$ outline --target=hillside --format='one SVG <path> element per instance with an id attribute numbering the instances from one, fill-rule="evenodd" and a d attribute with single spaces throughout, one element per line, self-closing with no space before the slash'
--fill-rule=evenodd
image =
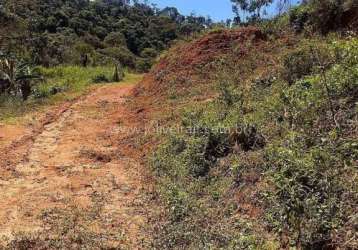
<path id="1" fill-rule="evenodd" d="M 118 0 L 111 1 L 101 0 L 92 1 L 86 0 L 73 1 L 69 0 L 37 0 L 31 1 L 23 0 L 15 2 L 11 0 L 3 0 L 0 5 L 0 47 L 3 52 L 9 52 L 19 54 L 36 65 L 53 66 L 64 64 L 93 65 L 106 65 L 114 62 L 118 62 L 127 67 L 141 71 L 147 71 L 156 56 L 170 45 L 172 41 L 183 36 L 187 36 L 194 32 L 198 32 L 204 29 L 206 25 L 211 25 L 210 20 L 199 16 L 183 16 L 174 8 L 157 9 L 147 3 Z"/>
<path id="2" fill-rule="evenodd" d="M 147 158 L 157 179 L 158 194 L 167 210 L 155 229 L 161 233 L 155 235 L 155 247 L 168 249 L 201 249 L 205 248 L 244 249 L 275 249 L 293 246 L 303 249 L 356 249 L 358 242 L 356 231 L 357 198 L 357 117 L 358 85 L 357 64 L 358 42 L 356 37 L 307 37 L 291 34 L 274 38 L 253 27 L 234 30 L 217 30 L 189 43 L 178 44 L 168 51 L 135 90 L 137 107 L 146 107 L 140 111 L 146 114 L 148 123 L 145 148 L 155 152 Z"/>

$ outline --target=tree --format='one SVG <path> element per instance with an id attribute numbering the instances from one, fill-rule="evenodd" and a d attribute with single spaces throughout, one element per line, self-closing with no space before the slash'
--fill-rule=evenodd
<path id="1" fill-rule="evenodd" d="M 230 28 L 232 23 L 232 20 L 230 19 L 226 19 L 226 27 Z"/>
<path id="2" fill-rule="evenodd" d="M 159 12 L 159 15 L 163 16 L 167 16 L 171 18 L 170 19 L 180 24 L 181 23 L 185 21 L 185 17 L 178 12 L 177 8 L 171 7 L 167 7 L 165 8 Z"/>
<path id="3" fill-rule="evenodd" d="M 15 57 L 2 55 L 0 58 L 0 78 L 2 83 L 7 87 L 6 90 L 9 93 L 15 93 L 13 94 L 21 93 L 23 101 L 27 100 L 31 93 L 33 80 L 41 78 L 36 74 L 35 74 L 33 69 L 28 63 L 17 60 Z"/>
<path id="4" fill-rule="evenodd" d="M 86 43 L 80 42 L 75 45 L 75 50 L 79 53 L 80 57 L 80 61 L 82 66 L 85 67 L 87 67 L 89 60 L 89 53 L 90 55 L 93 51 L 93 48 L 89 45 Z"/>
<path id="5" fill-rule="evenodd" d="M 113 78 L 113 81 L 116 82 L 122 81 L 124 77 L 124 72 L 122 68 L 120 63 L 116 63 L 115 66 Z"/>
<path id="6" fill-rule="evenodd" d="M 120 32 L 112 32 L 105 37 L 104 42 L 106 45 L 114 47 L 126 46 L 126 40 L 124 35 Z"/>
<path id="7" fill-rule="evenodd" d="M 167 48 L 172 41 L 182 35 L 189 35 L 211 26 L 212 21 L 208 18 L 192 15 L 188 17 L 181 15 L 177 9 L 170 7 L 159 10 L 155 5 L 150 5 L 149 1 L 135 0 L 137 1 L 121 0 L 22 0 L 17 1 L 9 0 L 0 0 L 0 33 L 15 36 L 24 36 L 23 40 L 8 39 L 0 35 L 0 42 L 2 46 L 6 43 L 11 45 L 11 52 L 16 46 L 22 49 L 18 54 L 25 55 L 36 64 L 47 66 L 52 66 L 60 64 L 76 64 L 82 56 L 82 64 L 86 66 L 89 61 L 89 55 L 101 53 L 101 50 L 108 48 L 119 48 L 124 51 L 130 51 L 136 60 L 145 48 L 152 48 L 159 52 Z M 92 53 L 84 52 L 76 46 L 76 42 L 83 42 L 92 48 Z M 133 66 L 137 63 L 129 60 Z"/>
<path id="8" fill-rule="evenodd" d="M 261 14 L 263 9 L 273 3 L 273 0 L 231 0 L 233 4 L 233 10 L 238 17 L 239 15 L 239 9 L 240 9 L 245 12 L 247 12 L 251 14 L 259 19 L 261 18 Z"/>

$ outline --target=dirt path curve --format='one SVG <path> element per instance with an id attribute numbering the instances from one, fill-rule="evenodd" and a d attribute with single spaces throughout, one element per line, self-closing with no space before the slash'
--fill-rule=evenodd
<path id="1" fill-rule="evenodd" d="M 89 249 L 105 248 L 122 249 L 141 249 L 145 247 L 146 236 L 144 228 L 147 222 L 145 206 L 145 194 L 143 182 L 143 174 L 137 160 L 122 152 L 119 141 L 129 136 L 130 131 L 124 131 L 118 128 L 128 114 L 124 104 L 133 86 L 110 85 L 99 88 L 89 95 L 71 106 L 55 121 L 45 126 L 43 131 L 37 136 L 32 144 L 28 149 L 26 161 L 22 162 L 15 167 L 15 177 L 5 180 L 0 180 L 0 234 L 13 244 L 27 244 L 33 248 L 44 246 L 51 248 L 75 249 L 81 245 L 85 245 Z"/>

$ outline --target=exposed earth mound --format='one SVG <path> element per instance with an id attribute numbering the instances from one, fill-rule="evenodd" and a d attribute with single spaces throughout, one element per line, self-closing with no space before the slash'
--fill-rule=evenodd
<path id="1" fill-rule="evenodd" d="M 161 249 L 203 249 L 207 248 L 228 249 L 286 249 L 294 245 L 301 249 L 356 249 L 357 243 L 355 230 L 356 198 L 356 152 L 356 98 L 355 93 L 357 78 L 357 40 L 353 38 L 323 40 L 319 37 L 307 37 L 290 33 L 265 35 L 256 28 L 248 27 L 235 30 L 212 32 L 190 42 L 178 44 L 163 57 L 135 90 L 136 96 L 134 100 L 138 114 L 143 115 L 146 123 L 153 122 L 156 130 L 147 133 L 144 142 L 148 145 L 151 165 L 157 181 L 159 197 L 165 208 L 152 217 L 162 219 L 155 222 L 154 247 Z"/>
<path id="2" fill-rule="evenodd" d="M 137 95 L 145 92 L 148 96 L 148 92 L 152 94 L 157 95 L 164 92 L 174 84 L 177 87 L 182 87 L 189 81 L 197 83 L 196 81 L 205 82 L 205 75 L 213 70 L 213 63 L 219 59 L 232 53 L 234 47 L 239 45 L 240 49 L 237 53 L 238 60 L 249 53 L 248 44 L 254 43 L 258 48 L 260 43 L 267 37 L 257 28 L 253 27 L 247 27 L 234 30 L 220 30 L 214 31 L 190 43 L 181 43 L 174 47 L 166 54 L 162 57 L 158 63 L 144 79 L 142 84 L 136 90 Z M 200 79 L 198 76 L 200 73 Z"/>

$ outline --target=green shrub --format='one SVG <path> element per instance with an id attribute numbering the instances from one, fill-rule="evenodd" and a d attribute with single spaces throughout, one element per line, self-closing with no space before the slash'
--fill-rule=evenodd
<path id="1" fill-rule="evenodd" d="M 311 28 L 315 31 L 317 31 L 323 34 L 326 34 L 331 31 L 337 30 L 343 28 L 348 28 L 349 23 L 344 23 L 344 14 L 351 13 L 348 15 L 353 15 L 353 19 L 356 18 L 356 11 L 355 13 L 356 6 L 352 0 L 344 0 L 340 1 L 332 0 L 311 0 L 304 5 L 299 6 L 295 8 L 290 11 L 290 22 L 292 27 L 298 32 Z"/>
<path id="2" fill-rule="evenodd" d="M 353 209 L 357 200 L 345 200 L 349 197 L 351 198 L 352 191 L 345 184 L 345 178 L 351 170 L 345 167 L 339 155 L 334 152 L 335 148 L 328 143 L 310 148 L 306 149 L 302 142 L 302 138 L 294 137 L 290 142 L 283 147 L 273 147 L 266 151 L 267 165 L 272 177 L 272 183 L 275 187 L 275 191 L 268 195 L 271 199 L 269 204 L 271 213 L 268 214 L 270 224 L 294 241 L 296 246 L 301 246 L 305 249 L 321 249 L 335 243 L 332 237 L 333 233 L 343 227 L 347 221 L 349 215 Z"/>
<path id="3" fill-rule="evenodd" d="M 36 87 L 33 91 L 32 95 L 33 95 L 35 99 L 40 99 L 47 98 L 53 95 L 64 92 L 67 90 L 67 86 L 48 86 L 45 84 L 40 84 L 40 85 Z"/>
<path id="4" fill-rule="evenodd" d="M 173 178 L 176 178 L 180 176 L 184 178 L 188 176 L 198 177 L 203 176 L 207 173 L 210 166 L 210 161 L 206 159 L 205 154 L 206 146 L 208 142 L 207 138 L 203 137 L 193 138 L 188 138 L 185 140 L 182 138 L 176 138 L 174 135 L 165 146 L 159 149 L 157 157 L 154 157 L 153 166 L 157 173 L 164 174 Z M 171 157 L 162 157 L 166 155 Z M 174 165 L 171 163 L 177 163 Z M 179 143 L 179 145 L 175 144 Z"/>
<path id="5" fill-rule="evenodd" d="M 136 66 L 136 59 L 135 55 L 126 48 L 124 47 L 109 47 L 111 48 L 107 48 L 99 50 L 98 51 L 98 52 L 108 57 L 112 58 L 116 61 L 121 63 L 123 65 L 128 67 L 133 68 Z"/>
<path id="6" fill-rule="evenodd" d="M 310 4 L 312 9 L 309 16 L 311 22 L 315 29 L 319 31 L 324 34 L 328 33 L 327 32 L 341 28 L 342 15 L 344 10 L 344 4 L 351 0 L 344 0 L 340 1 L 332 0 L 311 0 Z"/>
<path id="7" fill-rule="evenodd" d="M 159 248 L 198 249 L 273 249 L 286 248 L 309 249 L 327 249 L 331 248 L 356 249 L 358 241 L 356 235 L 357 173 L 356 164 L 358 148 L 356 137 L 358 66 L 358 46 L 356 37 L 330 42 L 317 39 L 307 40 L 303 39 L 297 47 L 279 55 L 282 63 L 282 74 L 278 74 L 279 67 L 269 71 L 258 68 L 259 78 L 255 79 L 257 66 L 242 69 L 235 64 L 231 67 L 218 67 L 205 86 L 216 86 L 215 97 L 210 101 L 188 101 L 182 96 L 177 96 L 171 103 L 189 104 L 180 113 L 180 121 L 184 128 L 180 133 L 169 138 L 155 153 L 152 163 L 157 176 L 161 194 L 167 208 L 167 220 L 163 223 L 155 245 Z M 168 77 L 169 85 L 180 77 Z M 245 79 L 245 72 L 251 77 Z M 227 58 L 220 58 L 220 63 Z"/>
<path id="8" fill-rule="evenodd" d="M 358 50 L 358 38 L 352 38 L 345 41 L 334 41 L 330 46 L 331 56 L 335 58 L 335 62 L 334 66 L 329 69 L 326 75 L 329 87 L 336 95 L 351 96 L 353 99 L 358 98 L 358 56 L 357 58 Z"/>
<path id="9" fill-rule="evenodd" d="M 309 18 L 310 13 L 309 12 L 310 9 L 309 6 L 305 5 L 300 5 L 290 10 L 289 15 L 289 20 L 290 24 L 294 30 L 296 32 L 300 32 L 304 31 L 306 25 L 307 25 Z"/>
<path id="10" fill-rule="evenodd" d="M 98 74 L 100 75 L 97 75 L 92 79 L 93 83 L 107 83 L 111 81 L 103 74 Z"/>
<path id="11" fill-rule="evenodd" d="M 258 24 L 263 34 L 270 36 L 272 36 L 274 38 L 281 36 L 284 32 L 288 31 L 289 26 L 290 22 L 289 17 L 286 13 L 285 15 L 279 16 L 269 20 L 265 20 L 261 22 Z"/>
<path id="12" fill-rule="evenodd" d="M 308 79 L 298 81 L 293 85 L 286 89 L 282 91 L 281 95 L 281 99 L 286 111 L 286 119 L 289 123 L 290 127 L 299 127 L 301 126 L 310 129 L 313 124 L 314 118 L 322 105 L 327 103 L 325 90 L 319 82 L 317 78 Z"/>
<path id="13" fill-rule="evenodd" d="M 115 47 L 126 46 L 126 39 L 124 35 L 120 32 L 112 32 L 106 36 L 104 40 L 104 43 L 110 47 Z"/>
<path id="14" fill-rule="evenodd" d="M 290 84 L 293 84 L 296 80 L 300 79 L 305 76 L 311 75 L 314 71 L 314 67 L 318 66 L 318 62 L 313 52 L 313 47 L 301 47 L 294 51 L 287 54 L 283 59 L 284 69 L 282 73 L 282 77 Z"/>
<path id="15" fill-rule="evenodd" d="M 238 90 L 234 85 L 224 81 L 225 82 L 220 83 L 219 86 L 219 91 L 220 95 L 218 99 L 221 102 L 225 105 L 229 106 L 229 107 L 240 102 L 242 107 L 243 101 L 243 95 L 242 91 Z"/>
<path id="16" fill-rule="evenodd" d="M 146 48 L 142 50 L 141 53 L 141 57 L 146 58 L 154 58 L 158 55 L 158 51 L 157 51 L 153 48 Z"/>
<path id="17" fill-rule="evenodd" d="M 139 58 L 136 63 L 136 65 L 135 67 L 138 72 L 142 73 L 149 72 L 149 71 L 151 68 L 153 64 L 153 60 L 152 59 L 144 58 Z"/>

